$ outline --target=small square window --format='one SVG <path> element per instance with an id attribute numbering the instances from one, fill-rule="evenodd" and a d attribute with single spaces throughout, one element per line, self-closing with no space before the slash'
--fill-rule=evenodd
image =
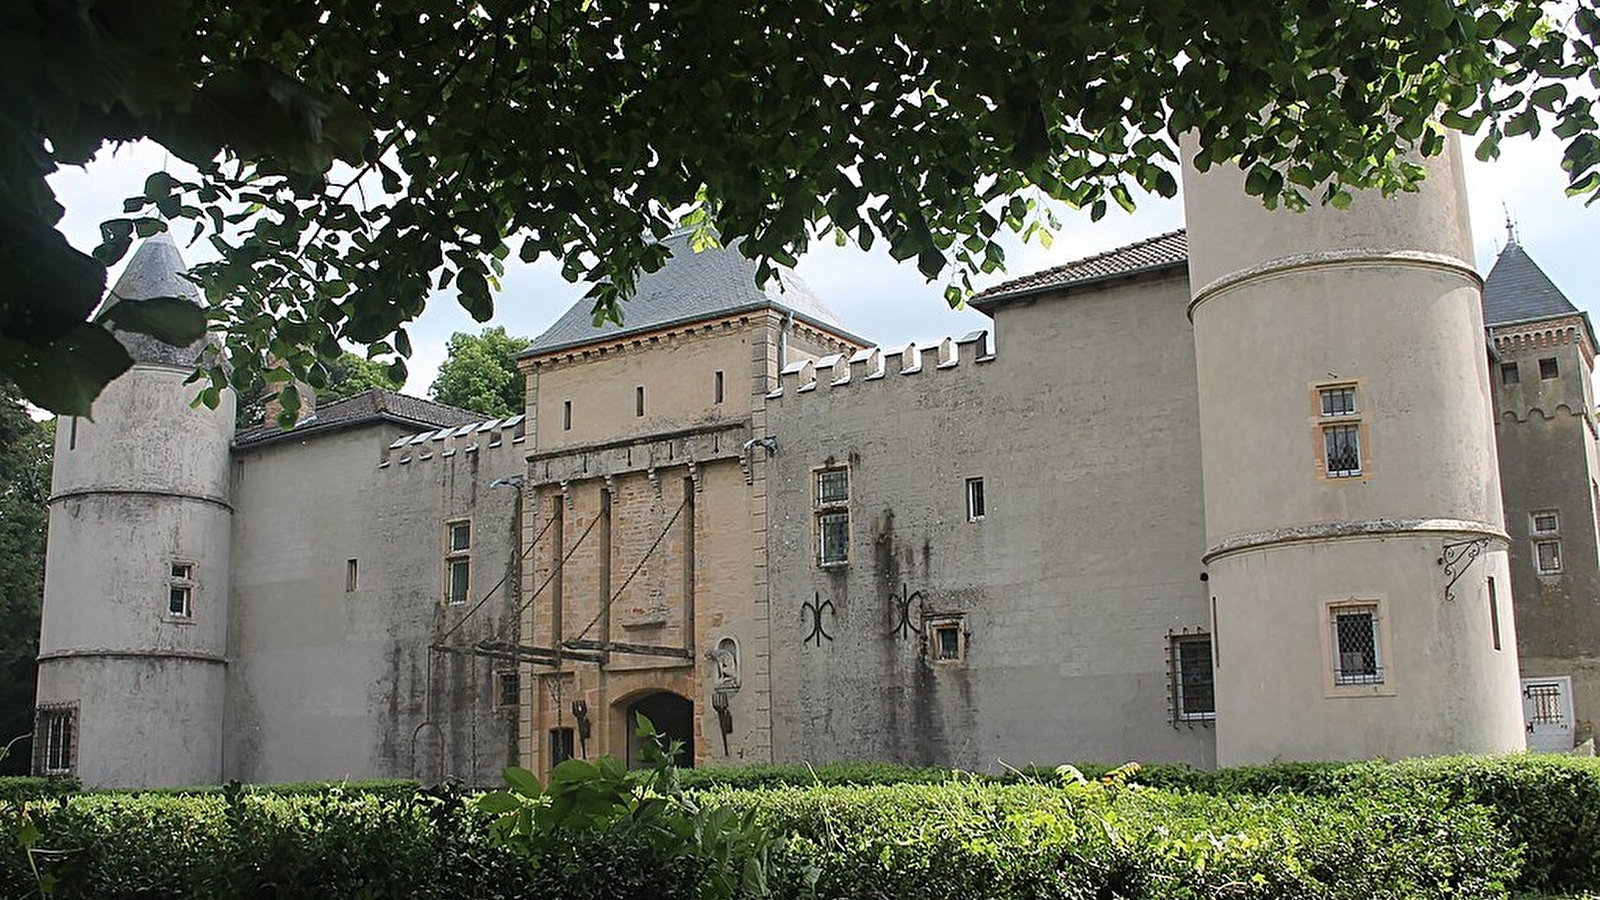
<path id="1" fill-rule="evenodd" d="M 1333 609 L 1332 619 L 1334 647 L 1334 671 L 1336 684 L 1381 684 L 1384 679 L 1378 637 L 1378 620 L 1376 606 L 1344 606 Z"/>
<path id="2" fill-rule="evenodd" d="M 170 578 L 177 580 L 192 580 L 193 568 L 192 564 L 180 563 L 173 563 L 170 568 Z"/>
<path id="3" fill-rule="evenodd" d="M 968 522 L 977 522 L 983 520 L 985 512 L 984 482 L 982 478 L 969 478 L 966 482 L 966 509 Z"/>
<path id="4" fill-rule="evenodd" d="M 1559 369 L 1557 359 L 1553 357 L 1540 359 L 1539 364 L 1540 378 L 1543 380 L 1549 380 L 1559 378 Z"/>
<path id="5" fill-rule="evenodd" d="M 1178 721 L 1198 721 L 1215 719 L 1214 682 L 1212 647 L 1209 635 L 1203 634 L 1187 635 L 1173 635 L 1170 639 L 1172 688 L 1174 717 Z"/>
<path id="6" fill-rule="evenodd" d="M 847 502 L 849 498 L 849 472 L 847 468 L 821 470 L 817 476 L 817 489 L 818 505 L 822 505 Z"/>
<path id="7" fill-rule="evenodd" d="M 1559 520 L 1557 511 L 1550 510 L 1535 512 L 1530 515 L 1531 529 L 1534 534 L 1559 534 Z"/>
<path id="8" fill-rule="evenodd" d="M 1501 363 L 1500 370 L 1502 384 L 1507 385 L 1514 385 L 1520 383 L 1520 372 L 1518 363 L 1514 362 Z"/>
<path id="9" fill-rule="evenodd" d="M 929 628 L 930 655 L 933 661 L 939 663 L 964 663 L 965 649 L 965 637 L 962 619 L 949 619 L 931 622 Z"/>
<path id="10" fill-rule="evenodd" d="M 1320 389 L 1321 415 L 1325 417 L 1354 415 L 1357 411 L 1356 404 L 1356 388 L 1352 385 Z"/>
<path id="11" fill-rule="evenodd" d="M 1554 575 L 1562 573 L 1561 543 L 1559 539 L 1551 539 L 1535 541 L 1536 570 L 1539 575 Z"/>
<path id="12" fill-rule="evenodd" d="M 466 551 L 470 549 L 471 543 L 471 529 L 470 522 L 459 522 L 449 524 L 449 548 L 451 552 Z"/>
<path id="13" fill-rule="evenodd" d="M 520 680 L 518 672 L 514 670 L 506 670 L 498 673 L 497 678 L 498 705 L 505 707 L 517 707 L 520 700 Z"/>
<path id="14" fill-rule="evenodd" d="M 1353 424 L 1324 426 L 1323 430 L 1325 472 L 1328 477 L 1333 478 L 1356 477 L 1362 475 L 1362 468 L 1360 446 L 1360 426 Z"/>

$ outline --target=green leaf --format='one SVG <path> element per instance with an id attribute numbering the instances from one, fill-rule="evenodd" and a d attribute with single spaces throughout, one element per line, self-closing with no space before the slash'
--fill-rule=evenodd
<path id="1" fill-rule="evenodd" d="M 475 804 L 479 810 L 494 815 L 498 815 L 522 808 L 523 801 L 511 793 L 500 791 L 487 793 L 476 799 Z"/>
<path id="2" fill-rule="evenodd" d="M 543 790 L 537 777 L 530 771 L 524 768 L 513 766 L 506 768 L 503 772 L 503 776 L 508 785 L 519 794 L 530 798 L 542 796 Z"/>
<path id="3" fill-rule="evenodd" d="M 145 299 L 120 298 L 105 311 L 103 318 L 118 328 L 151 336 L 169 345 L 183 347 L 200 340 L 207 332 L 207 319 L 204 310 L 186 299 L 174 297 Z"/>
<path id="4" fill-rule="evenodd" d="M 39 347 L 0 337 L 0 371 L 12 379 L 30 402 L 59 415 L 90 416 L 92 403 L 105 386 L 132 366 L 133 361 L 121 343 L 102 326 L 90 323 L 83 323 L 64 337 Z"/>

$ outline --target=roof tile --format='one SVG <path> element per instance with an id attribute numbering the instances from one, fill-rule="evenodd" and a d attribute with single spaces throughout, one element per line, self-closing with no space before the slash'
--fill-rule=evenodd
<path id="1" fill-rule="evenodd" d="M 1184 265 L 1187 261 L 1187 246 L 1186 231 L 1180 229 L 1144 239 L 1140 241 L 1005 282 L 979 292 L 972 302 L 973 306 L 986 312 L 1011 297 L 1047 290 L 1065 289 L 1146 272 Z"/>

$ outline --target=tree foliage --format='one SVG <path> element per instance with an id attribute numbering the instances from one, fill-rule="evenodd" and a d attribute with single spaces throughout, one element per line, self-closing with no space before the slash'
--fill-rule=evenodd
<path id="1" fill-rule="evenodd" d="M 339 356 L 323 365 L 326 375 L 321 388 L 314 390 L 314 402 L 318 404 L 331 403 L 370 389 L 399 390 L 404 384 L 404 377 L 397 381 L 391 378 L 390 367 L 344 350 Z M 241 393 L 236 410 L 236 427 L 241 428 L 262 424 L 265 417 L 267 401 L 273 396 L 274 389 L 265 378 L 259 378 Z"/>
<path id="2" fill-rule="evenodd" d="M 45 559 L 46 505 L 50 488 L 54 423 L 33 421 L 15 386 L 0 377 L 0 621 L 6 624 L 0 631 L 0 746 L 32 731 L 38 643 Z M 12 755 L 0 759 L 0 774 L 27 772 L 29 756 L 27 742 L 21 742 Z"/>
<path id="3" fill-rule="evenodd" d="M 447 357 L 428 393 L 436 401 L 496 417 L 510 416 L 522 410 L 525 402 L 522 379 L 516 364 L 516 358 L 530 344 L 527 339 L 508 335 L 502 326 L 486 328 L 480 335 L 456 332 L 447 343 Z"/>
<path id="4" fill-rule="evenodd" d="M 1600 196 L 1600 141 L 1594 116 L 1600 0 L 1576 0 L 1552 20 L 1531 0 L 1282 0 L 1093 0 L 1063 5 L 1027 0 L 809 0 L 775 4 L 558 0 L 535 2 L 217 0 L 22 0 L 0 13 L 0 264 L 9 275 L 0 298 L 0 367 L 51 409 L 79 411 L 128 358 L 87 316 L 104 287 L 104 265 L 121 258 L 134 238 L 175 226 L 183 238 L 210 240 L 222 259 L 197 268 L 212 327 L 226 331 L 231 368 L 206 359 L 200 397 L 214 404 L 227 381 L 247 386 L 273 358 L 303 379 L 353 341 L 403 372 L 412 322 L 431 292 L 449 293 L 479 321 L 488 320 L 504 259 L 559 258 L 566 277 L 590 282 L 596 318 L 616 318 L 637 274 L 663 265 L 662 235 L 680 221 L 733 240 L 766 271 L 794 261 L 814 235 L 866 246 L 882 241 L 961 301 L 970 275 L 1002 266 L 1001 233 L 1050 227 L 1045 196 L 1103 215 L 1111 204 L 1132 209 L 1135 188 L 1169 196 L 1177 189 L 1175 135 L 1196 134 L 1201 167 L 1234 159 L 1248 172 L 1247 189 L 1269 204 L 1348 203 L 1353 189 L 1412 190 L 1422 174 L 1410 152 L 1439 153 L 1445 126 L 1480 135 L 1478 154 L 1492 157 L 1501 138 L 1552 130 L 1563 139 L 1572 192 Z M 105 143 L 149 137 L 199 169 L 192 180 L 157 171 L 103 232 L 93 259 L 72 250 L 54 227 L 62 212 L 43 178 L 58 166 L 84 163 Z M 164 335 L 194 324 L 129 309 L 134 325 Z"/>

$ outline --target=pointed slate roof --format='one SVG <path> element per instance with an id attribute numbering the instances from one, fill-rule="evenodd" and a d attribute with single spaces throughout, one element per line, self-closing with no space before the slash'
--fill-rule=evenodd
<path id="1" fill-rule="evenodd" d="M 411 427 L 438 428 L 485 421 L 492 417 L 471 411 L 383 389 L 371 389 L 317 408 L 312 415 L 286 430 L 270 422 L 240 431 L 233 442 L 238 447 L 259 445 L 286 438 L 299 438 L 311 433 L 336 430 L 381 421 L 387 421 Z"/>
<path id="2" fill-rule="evenodd" d="M 1580 312 L 1517 242 L 1511 241 L 1501 252 L 1485 281 L 1482 294 L 1485 325 L 1491 327 L 1547 318 L 1575 315 Z"/>
<path id="3" fill-rule="evenodd" d="M 548 329 L 533 340 L 521 357 L 537 356 L 637 333 L 758 309 L 772 308 L 794 313 L 795 318 L 832 333 L 866 344 L 791 271 L 782 271 L 764 287 L 756 283 L 756 264 L 739 252 L 736 241 L 696 253 L 691 247 L 689 232 L 679 232 L 663 240 L 673 254 L 659 271 L 639 275 L 635 294 L 622 304 L 623 326 L 608 322 L 598 327 L 593 324 L 590 301 L 578 301 Z"/>
<path id="4" fill-rule="evenodd" d="M 1183 266 L 1187 264 L 1187 239 L 1185 230 L 1179 229 L 992 286 L 978 293 L 970 304 L 986 314 L 1009 300 L 1040 293 L 1077 287 Z"/>
<path id="5" fill-rule="evenodd" d="M 180 297 L 203 306 L 199 288 L 184 276 L 187 266 L 179 250 L 167 233 L 159 233 L 144 240 L 136 250 L 102 306 L 101 315 L 122 299 L 145 300 L 163 297 Z M 186 367 L 192 366 L 202 349 L 215 338 L 209 334 L 187 347 L 175 347 L 150 336 L 112 328 L 112 332 L 127 349 L 135 362 L 167 364 Z"/>

